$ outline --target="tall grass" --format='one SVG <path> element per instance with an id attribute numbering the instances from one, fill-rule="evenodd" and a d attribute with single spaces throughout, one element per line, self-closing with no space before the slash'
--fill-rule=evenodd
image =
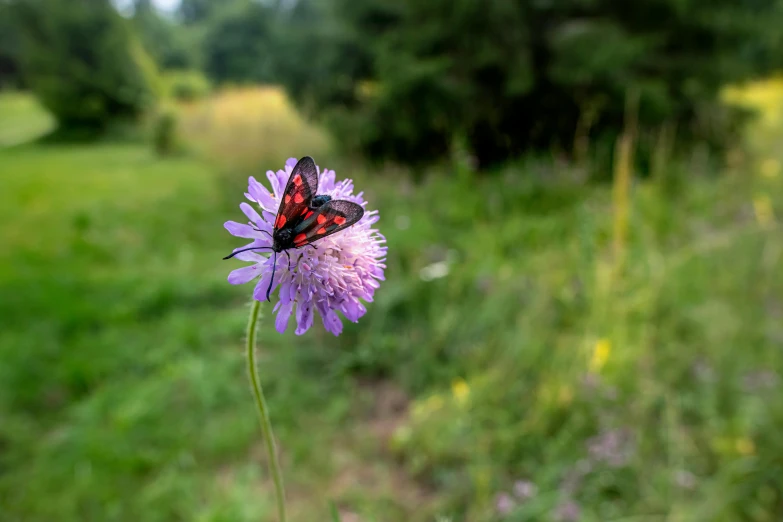
<path id="1" fill-rule="evenodd" d="M 290 157 L 300 157 L 305 155 L 322 156 L 329 147 L 329 141 L 322 131 L 304 121 L 291 105 L 284 92 L 279 87 L 247 87 L 226 89 L 202 103 L 180 105 L 182 137 L 199 153 L 225 170 L 260 172 L 281 164 Z"/>

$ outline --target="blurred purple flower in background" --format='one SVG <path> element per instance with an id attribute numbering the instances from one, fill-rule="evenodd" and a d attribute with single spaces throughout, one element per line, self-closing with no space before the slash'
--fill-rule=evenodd
<path id="1" fill-rule="evenodd" d="M 506 515 L 510 513 L 515 507 L 515 503 L 512 497 L 507 493 L 503 492 L 496 495 L 495 505 L 497 512 L 502 515 Z"/>
<path id="2" fill-rule="evenodd" d="M 523 501 L 531 498 L 535 496 L 537 492 L 537 488 L 535 484 L 530 481 L 526 480 L 519 480 L 514 483 L 513 488 L 514 493 L 517 498 Z"/>
<path id="3" fill-rule="evenodd" d="M 592 438 L 587 441 L 587 448 L 589 455 L 593 462 L 607 464 L 612 467 L 621 467 L 627 465 L 633 453 L 634 449 L 634 441 L 633 434 L 630 430 L 624 429 L 616 429 L 606 431 Z"/>
<path id="4" fill-rule="evenodd" d="M 309 247 L 287 250 L 278 261 L 273 283 L 273 291 L 278 290 L 279 300 L 273 309 L 278 313 L 275 322 L 277 331 L 283 334 L 293 313 L 296 317 L 296 334 L 301 335 L 313 325 L 314 309 L 321 315 L 325 329 L 338 336 L 343 327 L 338 311 L 354 323 L 367 312 L 360 300 L 371 302 L 380 280 L 384 279 L 386 249 L 384 237 L 373 226 L 379 219 L 378 211 L 370 211 L 366 209 L 361 220 L 349 228 L 317 241 L 316 248 Z M 297 159 L 290 158 L 283 169 L 276 172 L 268 171 L 267 176 L 272 188 L 272 193 L 254 178 L 250 176 L 247 198 L 261 208 L 261 214 L 252 206 L 243 202 L 240 206 L 250 224 L 227 221 L 224 226 L 232 235 L 254 240 L 241 248 L 271 246 L 271 234 L 282 194 Z M 254 264 L 231 271 L 227 280 L 232 284 L 243 284 L 260 277 L 254 291 L 255 300 L 266 300 L 266 290 L 273 275 L 273 257 L 248 251 L 237 254 L 237 258 Z M 336 182 L 334 170 L 319 171 L 319 185 L 316 193 L 354 202 L 365 207 L 363 193 L 353 194 L 353 181 L 348 179 Z"/>
<path id="5" fill-rule="evenodd" d="M 556 508 L 555 513 L 555 519 L 561 522 L 577 522 L 581 517 L 581 508 L 573 499 L 567 499 Z"/>

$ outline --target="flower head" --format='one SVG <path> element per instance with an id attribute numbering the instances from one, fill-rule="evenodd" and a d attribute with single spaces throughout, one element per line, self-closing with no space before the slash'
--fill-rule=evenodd
<path id="1" fill-rule="evenodd" d="M 290 249 L 278 254 L 276 270 L 273 270 L 273 256 L 250 251 L 238 253 L 237 258 L 254 264 L 232 271 L 227 278 L 231 284 L 242 284 L 258 279 L 254 292 L 254 298 L 260 301 L 266 299 L 267 288 L 272 280 L 272 293 L 276 292 L 279 298 L 274 308 L 277 314 L 275 325 L 280 334 L 285 331 L 292 313 L 296 315 L 296 334 L 301 335 L 312 326 L 315 309 L 320 315 L 326 329 L 335 335 L 339 335 L 343 327 L 338 311 L 354 323 L 367 312 L 360 300 L 371 302 L 376 288 L 384 277 L 386 248 L 385 239 L 373 226 L 379 219 L 378 211 L 369 211 L 365 208 L 364 216 L 355 224 L 339 232 L 319 240 L 311 247 Z M 248 219 L 249 225 L 228 220 L 224 226 L 232 235 L 254 240 L 249 244 L 237 249 L 271 247 L 274 222 L 287 181 L 297 161 L 291 157 L 282 170 L 266 172 L 272 189 L 271 193 L 253 177 L 249 177 L 249 187 L 245 197 L 260 208 L 260 214 L 252 205 L 243 202 L 239 206 Z M 353 194 L 353 182 L 349 180 L 335 181 L 335 172 L 325 169 L 319 172 L 318 193 L 366 206 L 362 193 Z"/>

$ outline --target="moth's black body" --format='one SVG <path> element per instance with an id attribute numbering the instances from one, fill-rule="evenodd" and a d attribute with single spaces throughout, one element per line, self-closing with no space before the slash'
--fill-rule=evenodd
<path id="1" fill-rule="evenodd" d="M 297 236 L 294 232 L 304 228 L 302 225 L 305 220 L 301 215 L 292 220 L 287 222 L 285 227 L 275 230 L 273 234 L 273 243 L 272 250 L 278 253 L 295 247 L 293 239 Z M 320 207 L 332 200 L 332 197 L 328 195 L 317 195 L 313 197 L 308 209 L 314 212 Z"/>
<path id="2" fill-rule="evenodd" d="M 276 218 L 272 235 L 272 247 L 251 247 L 236 251 L 223 259 L 228 259 L 243 251 L 267 249 L 274 252 L 273 273 L 267 292 L 267 301 L 271 290 L 276 269 L 276 254 L 295 248 L 301 248 L 350 226 L 360 220 L 365 210 L 358 204 L 345 200 L 334 200 L 328 195 L 316 195 L 318 183 L 318 170 L 311 157 L 303 157 L 295 166 L 288 180 Z"/>
<path id="3" fill-rule="evenodd" d="M 331 196 L 327 195 L 316 195 L 313 199 L 310 205 L 310 209 L 314 209 L 318 208 L 332 200 Z"/>

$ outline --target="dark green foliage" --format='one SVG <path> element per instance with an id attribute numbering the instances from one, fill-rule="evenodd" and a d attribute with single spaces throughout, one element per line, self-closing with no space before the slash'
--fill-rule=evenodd
<path id="1" fill-rule="evenodd" d="M 194 24 L 203 22 L 213 16 L 216 11 L 215 7 L 219 4 L 215 0 L 181 0 L 178 10 L 179 18 L 186 24 Z M 227 0 L 222 0 L 220 4 L 225 4 Z"/>
<path id="2" fill-rule="evenodd" d="M 229 8 L 221 10 L 217 16 L 207 24 L 206 34 L 202 43 L 202 50 L 205 72 L 216 82 L 253 83 L 272 83 L 275 79 L 274 11 L 261 2 L 238 2 Z"/>
<path id="3" fill-rule="evenodd" d="M 164 69 L 175 68 L 187 68 L 192 67 L 197 63 L 196 53 L 189 39 L 189 35 L 184 28 L 175 23 L 160 16 L 151 0 L 134 0 L 133 26 L 144 46 L 160 67 Z"/>
<path id="4" fill-rule="evenodd" d="M 284 78 L 295 98 L 318 108 L 345 141 L 376 158 L 387 158 L 413 163 L 447 156 L 455 139 L 465 140 L 482 165 L 513 157 L 528 149 L 548 150 L 554 147 L 571 152 L 577 127 L 586 125 L 589 137 L 610 143 L 624 123 L 626 99 L 638 97 L 638 119 L 641 134 L 667 123 L 677 125 L 679 144 L 699 137 L 718 144 L 731 129 L 732 117 L 723 115 L 715 102 L 720 86 L 768 71 L 780 49 L 781 6 L 779 0 L 755 0 L 752 5 L 731 0 L 716 2 L 676 0 L 646 0 L 631 3 L 614 0 L 566 0 L 541 2 L 457 0 L 373 0 L 358 4 L 347 0 L 333 0 L 334 39 L 309 37 L 308 63 L 315 68 L 324 67 L 317 59 L 330 54 L 336 56 L 328 81 L 300 84 L 295 76 Z M 313 10 L 320 5 L 317 0 L 310 3 Z"/>
<path id="5" fill-rule="evenodd" d="M 156 119 L 153 130 L 153 144 L 155 152 L 159 156 L 167 156 L 171 154 L 175 151 L 177 143 L 177 119 L 176 114 L 172 111 L 163 111 Z"/>
<path id="6" fill-rule="evenodd" d="M 166 95 L 171 97 L 178 101 L 191 102 L 207 96 L 210 92 L 211 88 L 209 81 L 199 70 L 172 70 L 162 74 L 162 79 L 164 86 Z"/>
<path id="7" fill-rule="evenodd" d="M 7 87 L 15 87 L 20 85 L 21 81 L 20 67 L 19 60 L 20 49 L 19 40 L 20 37 L 11 2 L 0 1 L 0 88 Z"/>
<path id="8" fill-rule="evenodd" d="M 26 81 L 41 101 L 57 119 L 62 130 L 77 129 L 102 129 L 114 121 L 134 119 L 154 102 L 154 65 L 131 35 L 126 24 L 107 0 L 26 0 L 18 5 L 23 37 L 22 63 Z"/>

